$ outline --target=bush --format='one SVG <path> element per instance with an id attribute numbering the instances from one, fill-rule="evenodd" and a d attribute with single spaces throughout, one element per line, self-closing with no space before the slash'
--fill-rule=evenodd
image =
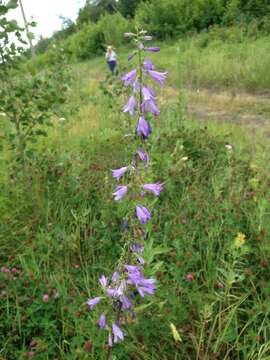
<path id="1" fill-rule="evenodd" d="M 118 46 L 122 44 L 124 40 L 123 33 L 130 31 L 130 29 L 131 25 L 129 21 L 124 18 L 121 14 L 117 13 L 112 15 L 108 14 L 102 16 L 98 23 L 99 28 L 103 35 L 105 42 L 107 45 L 111 44 L 115 46 Z"/>
<path id="2" fill-rule="evenodd" d="M 71 37 L 69 42 L 68 49 L 72 56 L 79 60 L 84 60 L 89 59 L 101 53 L 102 49 L 104 46 L 104 36 L 101 30 L 99 25 L 93 23 L 89 23 L 82 26 L 82 27 L 76 34 Z"/>

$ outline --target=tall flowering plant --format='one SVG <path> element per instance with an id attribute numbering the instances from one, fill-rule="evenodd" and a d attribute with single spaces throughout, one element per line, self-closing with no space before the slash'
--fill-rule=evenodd
<path id="1" fill-rule="evenodd" d="M 99 328 L 108 332 L 108 359 L 113 345 L 123 340 L 126 334 L 125 330 L 127 324 L 133 321 L 136 316 L 136 307 L 143 299 L 153 296 L 157 288 L 156 279 L 145 277 L 144 243 L 147 239 L 147 223 L 152 219 L 152 208 L 148 205 L 150 197 L 158 197 L 163 190 L 163 182 L 145 182 L 146 173 L 150 167 L 150 157 L 146 148 L 148 140 L 152 132 L 152 126 L 150 121 L 160 114 L 157 104 L 157 99 L 152 84 L 163 85 L 168 72 L 159 72 L 146 54 L 156 53 L 161 50 L 157 47 L 150 47 L 145 44 L 153 39 L 142 30 L 135 33 L 126 33 L 125 36 L 132 38 L 135 44 L 135 49 L 128 59 L 130 61 L 137 59 L 137 66 L 126 74 L 120 77 L 130 96 L 122 111 L 128 114 L 136 120 L 133 142 L 134 146 L 134 152 L 131 158 L 130 163 L 112 171 L 112 176 L 117 184 L 113 196 L 115 201 L 129 201 L 130 207 L 122 224 L 121 229 L 124 235 L 124 243 L 121 255 L 113 274 L 109 277 L 103 275 L 99 278 L 100 292 L 99 296 L 87 300 L 87 304 L 92 311 L 96 306 L 104 310 L 100 313 L 98 322 Z"/>

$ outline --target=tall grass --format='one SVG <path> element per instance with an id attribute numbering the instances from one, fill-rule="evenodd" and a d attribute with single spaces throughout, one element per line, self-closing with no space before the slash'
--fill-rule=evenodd
<path id="1" fill-rule="evenodd" d="M 153 171 L 165 180 L 166 195 L 161 196 L 155 220 L 149 233 L 149 244 L 155 238 L 156 247 L 149 247 L 149 253 L 157 253 L 156 270 L 159 286 L 154 302 L 143 314 L 136 308 L 139 321 L 128 335 L 125 344 L 116 347 L 114 355 L 119 359 L 267 359 L 270 355 L 270 346 L 268 264 L 270 257 L 268 240 L 270 232 L 268 217 L 270 209 L 269 176 L 269 146 L 263 142 L 254 146 L 253 139 L 247 138 L 245 130 L 211 123 L 207 128 L 187 118 L 177 99 L 170 99 L 170 106 L 165 106 L 153 136 L 152 155 Z M 116 212 L 116 205 L 109 199 L 113 190 L 109 181 L 110 169 L 123 165 L 126 142 L 122 131 L 124 118 L 120 111 L 121 95 L 112 97 L 103 91 L 98 78 L 104 66 L 99 60 L 74 67 L 75 81 L 69 106 L 72 111 L 62 123 L 56 122 L 47 139 L 37 146 L 31 175 L 35 181 L 31 198 L 25 191 L 19 173 L 14 172 L 6 162 L 1 163 L 2 171 L 6 175 L 1 181 L 0 209 L 1 213 L 0 254 L 1 265 L 10 269 L 11 273 L 0 271 L 0 355 L 7 359 L 23 359 L 34 355 L 36 359 L 104 359 L 103 334 L 96 331 L 96 317 L 85 307 L 85 300 L 94 295 L 98 274 L 110 272 L 119 250 L 121 216 Z M 237 232 L 246 234 L 246 243 L 240 248 L 234 247 Z M 175 342 L 169 326 L 173 323 L 181 336 L 182 342 Z M 110 82 L 105 89 L 115 91 Z M 43 300 L 44 293 L 49 295 L 48 302 Z M 5 146 L 6 158 L 11 151 Z M 232 143 L 232 150 L 225 147 Z M 175 53 L 173 47 L 167 51 Z"/>

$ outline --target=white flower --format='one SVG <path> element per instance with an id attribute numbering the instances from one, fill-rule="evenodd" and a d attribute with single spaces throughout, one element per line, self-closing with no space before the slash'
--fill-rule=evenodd
<path id="1" fill-rule="evenodd" d="M 233 145 L 227 144 L 225 146 L 226 149 L 231 150 L 232 150 L 233 147 L 231 146 Z"/>
<path id="2" fill-rule="evenodd" d="M 183 161 L 187 161 L 188 159 L 188 157 L 186 156 L 184 157 L 182 157 L 181 160 Z"/>

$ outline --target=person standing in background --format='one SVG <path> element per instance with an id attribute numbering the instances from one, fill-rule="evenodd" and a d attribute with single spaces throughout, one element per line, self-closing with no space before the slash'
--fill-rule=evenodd
<path id="1" fill-rule="evenodd" d="M 108 45 L 107 50 L 105 57 L 107 61 L 109 68 L 113 76 L 117 63 L 117 56 L 115 52 L 112 47 L 113 46 L 109 46 Z"/>

